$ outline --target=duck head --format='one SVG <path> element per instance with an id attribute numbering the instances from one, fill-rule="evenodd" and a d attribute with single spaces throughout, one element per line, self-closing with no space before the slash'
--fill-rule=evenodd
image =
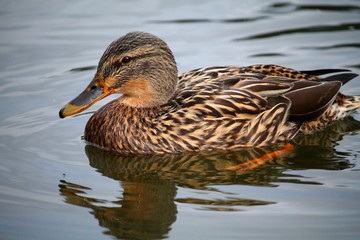
<path id="1" fill-rule="evenodd" d="M 112 94 L 117 93 L 122 94 L 119 99 L 122 103 L 132 107 L 143 108 L 155 107 L 167 103 L 173 95 L 176 87 L 178 76 L 176 64 L 173 54 L 165 42 L 159 38 L 151 34 L 142 32 L 131 32 L 111 43 L 104 52 L 99 62 L 94 78 L 82 93 L 67 104 L 60 110 L 59 115 L 62 118 L 82 112 L 98 101 Z"/>

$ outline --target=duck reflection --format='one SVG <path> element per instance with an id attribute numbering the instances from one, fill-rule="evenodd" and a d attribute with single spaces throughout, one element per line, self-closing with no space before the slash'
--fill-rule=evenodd
<path id="1" fill-rule="evenodd" d="M 286 168 L 299 170 L 306 169 L 340 170 L 353 167 L 353 164 L 349 161 L 349 157 L 355 153 L 336 150 L 339 141 L 343 140 L 343 137 L 349 135 L 358 133 L 360 130 L 360 122 L 352 117 L 348 117 L 341 121 L 336 122 L 328 126 L 325 130 L 306 135 L 300 135 L 295 138 L 293 142 L 297 145 L 294 161 L 286 161 Z M 358 150 L 357 148 L 352 150 Z"/>
<path id="2" fill-rule="evenodd" d="M 336 142 L 342 139 L 343 135 L 360 130 L 360 123 L 351 118 L 345 120 L 332 125 L 325 130 L 311 135 L 297 137 L 292 144 L 296 147 L 290 151 L 268 158 L 263 158 L 283 148 L 281 145 L 270 148 L 247 148 L 232 152 L 203 153 L 131 156 L 125 156 L 112 153 L 102 150 L 90 145 L 85 146 L 85 151 L 91 165 L 104 175 L 118 181 L 123 192 L 119 200 L 110 203 L 99 199 L 86 197 L 87 187 L 61 180 L 60 191 L 68 203 L 90 208 L 102 227 L 108 229 L 106 233 L 121 239 L 156 239 L 165 238 L 176 220 L 177 210 L 176 203 L 192 204 L 200 207 L 200 209 L 220 211 L 235 211 L 242 206 L 252 206 L 272 204 L 275 202 L 263 200 L 237 198 L 235 194 L 224 193 L 212 186 L 227 185 L 243 185 L 276 187 L 280 182 L 307 184 L 322 184 L 318 182 L 312 182 L 300 176 L 291 174 L 286 170 L 297 169 L 312 169 L 337 170 L 352 167 L 347 157 L 340 157 L 347 154 L 335 151 Z M 177 187 L 182 187 L 210 191 L 216 191 L 228 196 L 223 199 L 210 199 L 206 193 L 203 199 L 190 197 L 176 198 Z"/>

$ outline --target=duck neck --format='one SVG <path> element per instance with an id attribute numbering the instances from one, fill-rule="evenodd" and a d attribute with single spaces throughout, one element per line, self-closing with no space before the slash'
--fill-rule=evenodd
<path id="1" fill-rule="evenodd" d="M 91 116 L 85 128 L 84 139 L 89 142 L 99 147 L 109 150 L 122 151 L 126 152 L 131 150 L 137 144 L 133 141 L 145 141 L 144 136 L 144 128 L 149 128 L 158 115 L 162 113 L 164 107 L 160 106 L 151 108 L 138 108 L 129 106 L 124 104 L 118 99 L 116 99 L 101 108 Z"/>
<path id="2" fill-rule="evenodd" d="M 144 73 L 138 76 L 134 79 L 132 79 L 123 84 L 118 92 L 122 94 L 120 98 L 120 102 L 125 105 L 132 107 L 139 108 L 151 108 L 160 106 L 168 103 L 170 99 L 172 99 L 176 90 L 178 81 L 177 70 L 176 64 L 172 62 L 166 61 L 165 65 L 161 62 L 157 63 L 152 62 Z"/>

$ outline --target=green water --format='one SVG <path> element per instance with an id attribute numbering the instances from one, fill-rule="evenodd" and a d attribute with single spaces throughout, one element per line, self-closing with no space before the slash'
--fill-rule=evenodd
<path id="1" fill-rule="evenodd" d="M 143 1 L 96 1 L 14 0 L 0 2 L 0 239 L 268 239 L 358 239 L 360 235 L 360 121 L 360 112 L 314 135 L 297 138 L 294 151 L 247 171 L 240 169 L 228 171 L 227 167 L 237 165 L 266 154 L 266 150 L 244 150 L 232 152 L 152 157 L 125 157 L 108 153 L 87 145 L 81 139 L 85 125 L 92 112 L 110 100 L 105 100 L 92 107 L 85 114 L 63 120 L 58 119 L 58 111 L 67 102 L 80 93 L 92 78 L 100 56 L 110 42 L 130 31 L 139 30 L 153 33 L 164 39 L 174 52 L 180 72 L 200 67 L 219 65 L 247 65 L 259 63 L 273 63 L 303 70 L 322 68 L 347 68 L 360 74 L 360 1 L 353 0 L 335 1 L 264 1 L 256 0 L 234 1 Z M 345 94 L 360 94 L 360 77 L 342 87 Z"/>

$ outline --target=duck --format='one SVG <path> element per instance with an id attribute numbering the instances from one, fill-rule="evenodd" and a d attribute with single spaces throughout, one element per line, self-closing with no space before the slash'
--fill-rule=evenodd
<path id="1" fill-rule="evenodd" d="M 106 150 L 122 154 L 156 154 L 239 149 L 245 147 L 265 147 L 290 141 L 299 134 L 310 134 L 350 115 L 360 106 L 360 96 L 349 96 L 340 92 L 340 88 L 346 83 L 359 75 L 346 69 L 323 69 L 300 71 L 272 64 L 262 64 L 246 66 L 217 66 L 194 69 L 179 75 L 174 55 L 165 41 L 150 33 L 142 32 L 130 32 L 111 43 L 100 58 L 94 77 L 85 90 L 63 107 L 59 113 L 60 119 L 83 112 L 97 102 L 112 94 L 121 94 L 116 98 L 99 109 L 88 119 L 83 138 L 87 143 Z"/>

